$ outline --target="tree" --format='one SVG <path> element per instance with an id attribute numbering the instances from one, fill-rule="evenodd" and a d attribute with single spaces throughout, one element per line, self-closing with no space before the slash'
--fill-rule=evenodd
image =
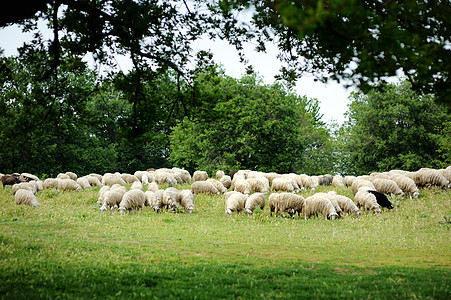
<path id="1" fill-rule="evenodd" d="M 404 81 L 398 84 L 383 85 L 367 94 L 359 93 L 353 93 L 352 98 L 353 102 L 349 105 L 348 120 L 340 130 L 342 147 L 340 151 L 343 162 L 347 167 L 344 172 L 348 174 L 368 174 L 374 171 L 387 171 L 393 169 L 416 170 L 422 167 L 430 167 L 434 168 L 441 167 L 440 152 L 443 147 L 441 141 L 445 126 L 450 121 L 451 117 L 443 107 L 435 104 L 432 96 L 420 96 L 412 90 L 409 81 Z M 448 154 L 451 149 L 447 149 Z"/>
<path id="2" fill-rule="evenodd" d="M 315 74 L 318 79 L 325 82 L 331 79 L 358 86 L 365 92 L 385 77 L 397 75 L 397 70 L 402 70 L 412 84 L 412 88 L 417 92 L 423 94 L 433 93 L 439 102 L 447 104 L 451 108 L 449 97 L 451 90 L 450 74 L 451 66 L 451 6 L 449 1 L 412 0 L 406 1 L 371 1 L 341 0 L 319 1 L 297 1 L 279 0 L 275 1 L 253 0 L 228 0 L 219 2 L 216 8 L 216 14 L 235 20 L 241 28 L 247 28 L 248 35 L 244 36 L 233 30 L 223 32 L 225 37 L 241 47 L 243 41 L 254 40 L 258 42 L 257 50 L 264 51 L 266 42 L 276 42 L 280 51 L 279 57 L 285 64 L 282 69 L 282 77 L 292 81 L 306 72 Z M 251 22 L 237 19 L 238 12 L 248 10 L 253 15 Z"/>
<path id="3" fill-rule="evenodd" d="M 228 170 L 237 169 L 248 169 L 264 171 L 293 172 L 302 170 L 304 166 L 303 162 L 304 152 L 308 146 L 306 141 L 310 132 L 318 126 L 320 116 L 316 115 L 318 107 L 315 100 L 297 96 L 287 90 L 281 84 L 263 85 L 255 75 L 249 75 L 237 80 L 222 74 L 219 70 L 215 75 L 207 72 L 198 74 L 195 82 L 198 87 L 199 99 L 215 98 L 217 102 L 211 109 L 214 113 L 209 115 L 213 118 L 209 120 L 191 120 L 186 119 L 174 128 L 170 136 L 170 145 L 171 149 L 170 160 L 175 166 L 184 167 L 191 171 L 198 169 L 206 170 L 211 173 L 218 169 Z"/>

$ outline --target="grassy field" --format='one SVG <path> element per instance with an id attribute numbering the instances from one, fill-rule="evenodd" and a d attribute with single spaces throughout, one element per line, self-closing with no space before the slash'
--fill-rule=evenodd
<path id="1" fill-rule="evenodd" d="M 78 192 L 59 192 L 55 190 L 46 190 L 38 193 L 37 198 L 41 205 L 37 208 L 16 205 L 8 187 L 0 192 L 0 297 L 5 299 L 70 298 L 105 299 L 109 298 L 214 299 L 226 298 L 245 299 L 360 299 L 364 298 L 375 299 L 451 299 L 451 243 L 450 224 L 447 216 L 451 215 L 451 191 L 423 190 L 419 199 L 397 199 L 393 211 L 384 211 L 381 215 L 365 214 L 359 218 L 347 217 L 335 221 L 274 218 L 269 216 L 269 210 L 258 211 L 253 215 L 224 215 L 224 199 L 219 196 L 200 196 L 196 198 L 196 210 L 191 214 L 165 212 L 158 214 L 147 208 L 137 213 L 124 215 L 112 212 L 101 213 L 96 203 L 98 188 L 92 188 Z M 336 190 L 340 194 L 352 196 L 350 189 L 326 187 L 318 191 Z M 305 197 L 313 193 L 301 192 Z"/>

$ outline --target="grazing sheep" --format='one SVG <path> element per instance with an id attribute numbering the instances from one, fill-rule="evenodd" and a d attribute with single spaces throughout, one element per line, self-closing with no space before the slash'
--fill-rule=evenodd
<path id="1" fill-rule="evenodd" d="M 283 178 L 274 178 L 272 182 L 271 190 L 274 192 L 283 192 L 294 193 L 295 191 L 293 185 L 290 180 Z"/>
<path id="2" fill-rule="evenodd" d="M 38 181 L 39 181 L 39 178 L 36 176 L 29 173 L 21 173 L 19 177 L 19 179 L 21 182 Z"/>
<path id="3" fill-rule="evenodd" d="M 233 191 L 232 191 L 225 194 L 225 213 L 231 215 L 234 211 L 238 213 L 240 213 L 244 208 L 246 200 L 248 197 L 248 195 L 245 195 L 239 192 Z"/>
<path id="4" fill-rule="evenodd" d="M 193 182 L 200 181 L 206 181 L 208 179 L 208 175 L 206 171 L 200 171 L 198 170 L 193 173 L 192 180 Z"/>
<path id="5" fill-rule="evenodd" d="M 119 205 L 119 211 L 124 214 L 126 210 L 130 211 L 134 209 L 140 209 L 144 207 L 146 201 L 146 197 L 143 191 L 139 190 L 140 189 L 136 189 L 134 190 L 130 190 L 126 192 L 123 196 L 121 201 Z"/>
<path id="6" fill-rule="evenodd" d="M 388 194 L 392 194 L 402 196 L 404 195 L 404 193 L 399 187 L 396 182 L 390 179 L 376 178 L 374 178 L 370 180 L 373 184 L 376 190 L 382 193 Z"/>
<path id="7" fill-rule="evenodd" d="M 25 189 L 19 189 L 15 194 L 15 201 L 16 205 L 28 205 L 33 207 L 37 207 L 39 204 L 33 192 Z"/>
<path id="8" fill-rule="evenodd" d="M 340 175 L 335 175 L 332 180 L 332 186 L 339 187 L 344 187 L 345 183 L 344 185 L 344 180 L 342 176 Z"/>
<path id="9" fill-rule="evenodd" d="M 76 181 L 78 177 L 77 174 L 76 174 L 73 172 L 67 171 L 69 172 L 64 173 L 68 176 L 69 176 L 69 178 L 75 181 Z M 63 177 L 62 179 L 64 179 Z"/>
<path id="10" fill-rule="evenodd" d="M 384 207 L 389 209 L 393 209 L 392 203 L 388 200 L 387 196 L 380 192 L 375 190 L 368 190 L 369 193 L 373 194 L 376 198 L 376 200 L 380 207 Z"/>
<path id="11" fill-rule="evenodd" d="M 265 206 L 265 195 L 264 193 L 260 193 L 256 192 L 258 193 L 254 193 L 248 197 L 245 203 L 245 213 L 253 214 L 253 213 L 257 206 L 259 206 L 261 210 L 263 210 Z"/>
<path id="12" fill-rule="evenodd" d="M 358 191 L 360 187 L 368 187 L 374 190 L 375 190 L 375 188 L 371 181 L 363 179 L 358 179 L 354 180 L 351 186 L 354 196 Z"/>
<path id="13" fill-rule="evenodd" d="M 58 189 L 60 183 L 62 179 L 58 178 L 48 178 L 44 180 L 44 189 Z"/>
<path id="14" fill-rule="evenodd" d="M 74 190 L 81 191 L 81 187 L 80 186 L 75 180 L 69 179 L 62 179 L 59 183 L 58 188 L 59 190 L 64 191 L 69 191 Z"/>
<path id="15" fill-rule="evenodd" d="M 100 181 L 98 182 L 102 182 L 102 180 L 103 176 L 99 174 L 95 173 L 91 173 L 89 174 L 88 175 L 88 176 L 95 177 Z M 92 185 L 93 185 L 91 182 L 89 183 Z"/>
<path id="16" fill-rule="evenodd" d="M 263 193 L 265 194 L 269 192 L 270 186 L 269 181 L 266 177 L 260 176 L 252 178 L 247 178 L 246 180 L 249 184 L 252 192 Z"/>
<path id="17" fill-rule="evenodd" d="M 281 175 L 277 173 L 273 172 L 269 172 L 271 173 L 263 173 L 264 177 L 268 179 L 270 185 L 272 185 L 272 181 L 276 178 L 282 177 L 281 176 Z"/>
<path id="18" fill-rule="evenodd" d="M 234 184 L 234 191 L 240 192 L 244 194 L 249 195 L 251 191 L 251 187 L 249 183 L 244 179 L 238 179 Z"/>
<path id="19" fill-rule="evenodd" d="M 300 177 L 301 177 L 302 187 L 306 189 L 310 189 L 315 190 L 316 185 L 317 186 L 311 177 L 305 174 L 301 174 Z"/>
<path id="20" fill-rule="evenodd" d="M 227 190 L 228 189 L 231 187 L 232 181 L 229 175 L 225 175 L 219 180 Z"/>
<path id="21" fill-rule="evenodd" d="M 437 186 L 441 188 L 448 188 L 449 181 L 437 170 L 428 168 L 423 168 L 413 173 L 414 174 L 414 178 L 413 178 L 417 186 L 421 188 L 422 187 L 426 187 Z"/>
<path id="22" fill-rule="evenodd" d="M 220 170 L 219 169 L 216 173 L 215 177 L 218 181 L 219 180 L 224 176 L 225 176 L 225 175 L 224 171 Z"/>
<path id="23" fill-rule="evenodd" d="M 121 202 L 124 194 L 120 189 L 115 189 L 117 190 L 109 190 L 104 193 L 103 198 L 103 203 L 100 209 L 103 212 L 110 208 L 110 209 L 117 208 Z"/>
<path id="24" fill-rule="evenodd" d="M 333 178 L 330 174 L 325 174 L 324 176 L 323 174 L 322 181 L 322 185 L 324 186 L 328 186 L 332 184 Z"/>
<path id="25" fill-rule="evenodd" d="M 81 177 L 76 179 L 77 184 L 83 189 L 85 189 L 91 187 L 91 184 L 90 186 L 88 179 L 84 177 Z"/>
<path id="26" fill-rule="evenodd" d="M 131 184 L 137 181 L 141 181 L 134 175 L 133 175 L 126 173 L 122 173 L 121 175 L 120 173 L 120 177 L 128 184 Z"/>
<path id="27" fill-rule="evenodd" d="M 107 185 L 106 186 L 102 186 L 99 190 L 98 195 L 98 199 L 97 203 L 100 205 L 103 205 L 104 198 L 104 194 L 111 189 L 111 187 Z"/>
<path id="28" fill-rule="evenodd" d="M 319 195 L 313 195 L 306 198 L 304 202 L 304 207 L 303 212 L 305 220 L 306 220 L 312 216 L 316 216 L 317 215 L 322 214 L 326 220 L 328 219 L 335 220 L 338 216 L 338 215 L 333 205 L 329 199 Z"/>
<path id="29" fill-rule="evenodd" d="M 351 199 L 345 196 L 337 194 L 335 191 L 332 191 L 328 192 L 337 202 L 341 209 L 343 213 L 353 214 L 358 217 L 360 216 L 361 212 L 355 204 Z"/>
<path id="30" fill-rule="evenodd" d="M 93 186 L 102 186 L 101 179 L 99 179 L 99 177 L 92 175 L 89 175 L 85 176 L 85 177 L 90 185 Z"/>
<path id="31" fill-rule="evenodd" d="M 345 176 L 343 180 L 344 180 L 344 183 L 346 187 L 351 187 L 353 182 L 358 178 L 354 176 Z"/>
<path id="32" fill-rule="evenodd" d="M 238 170 L 233 170 L 229 172 L 229 175 L 232 180 L 233 180 L 234 177 L 237 172 L 238 174 Z"/>
<path id="33" fill-rule="evenodd" d="M 293 174 L 283 174 L 281 178 L 286 179 L 290 182 L 293 187 L 295 193 L 299 192 L 301 189 L 302 183 L 300 187 L 298 184 L 297 181 L 298 180 L 297 175 Z M 299 181 L 301 181 L 300 177 L 299 176 Z"/>
<path id="34" fill-rule="evenodd" d="M 172 212 L 176 212 L 177 210 L 177 198 L 180 191 L 177 189 L 173 187 L 170 187 L 166 189 L 163 194 L 162 204 L 166 209 L 171 208 Z"/>
<path id="35" fill-rule="evenodd" d="M 21 189 L 25 189 L 30 191 L 34 194 L 36 194 L 38 189 L 37 186 L 36 181 L 32 181 L 28 182 L 23 182 L 15 184 L 12 186 L 11 191 L 12 195 L 15 195 L 16 192 Z"/>
<path id="36" fill-rule="evenodd" d="M 138 189 L 143 191 L 144 190 L 143 187 L 142 183 L 138 180 L 136 181 L 134 181 L 131 186 L 130 189 L 130 190 L 134 189 Z"/>
<path id="37" fill-rule="evenodd" d="M 159 188 L 158 184 L 154 181 L 152 182 L 150 182 L 147 187 L 147 190 L 150 191 L 156 192 Z"/>
<path id="38" fill-rule="evenodd" d="M 154 192 L 150 191 L 146 191 L 145 196 L 146 194 L 146 199 L 147 203 L 146 205 L 150 206 L 152 209 L 158 213 L 162 207 L 163 198 L 164 190 L 161 189 Z"/>
<path id="39" fill-rule="evenodd" d="M 63 179 L 71 179 L 69 175 L 65 173 L 59 173 L 56 178 Z"/>
<path id="40" fill-rule="evenodd" d="M 233 179 L 232 178 L 231 187 L 230 187 L 233 191 L 235 188 L 235 182 L 239 181 L 240 180 L 246 180 L 246 176 L 243 174 L 238 173 L 236 174 L 235 175 Z"/>
<path id="41" fill-rule="evenodd" d="M 164 170 L 160 170 L 160 169 L 154 173 L 155 181 L 158 185 L 162 185 L 166 184 L 170 186 L 177 184 L 177 180 L 176 179 L 170 172 Z"/>
<path id="42" fill-rule="evenodd" d="M 377 202 L 376 196 L 373 194 L 368 192 L 369 188 L 364 186 L 364 187 L 359 188 L 359 191 L 355 194 L 354 201 L 357 207 L 360 209 L 368 210 L 372 211 L 376 213 L 380 213 L 381 211 L 380 206 Z"/>
<path id="43" fill-rule="evenodd" d="M 206 194 L 211 194 L 215 195 L 219 194 L 219 192 L 213 184 L 209 182 L 205 181 L 195 181 L 197 182 L 193 182 L 191 186 L 191 190 L 194 195 L 205 193 Z"/>
<path id="44" fill-rule="evenodd" d="M 414 181 L 414 180 L 406 176 L 402 175 L 393 174 L 389 177 L 394 181 L 395 181 L 401 190 L 407 195 L 409 195 L 410 198 L 415 197 L 413 198 L 418 198 L 419 194 L 419 190 Z"/>
<path id="45" fill-rule="evenodd" d="M 339 218 L 340 218 L 343 216 L 343 212 L 338 202 L 332 194 L 326 193 L 317 193 L 314 195 L 322 197 L 329 199 L 329 200 L 332 204 L 337 213 Z"/>
<path id="46" fill-rule="evenodd" d="M 277 218 L 278 212 L 281 212 L 283 217 L 287 213 L 292 217 L 294 217 L 296 213 L 300 215 L 304 208 L 304 204 L 305 199 L 301 196 L 293 193 L 281 192 L 283 193 L 273 193 L 269 195 L 268 201 L 268 205 L 270 209 L 270 215 L 274 214 Z"/>
<path id="47" fill-rule="evenodd" d="M 180 191 L 177 197 L 177 203 L 179 203 L 184 209 L 186 213 L 187 211 L 190 213 L 195 209 L 194 204 L 194 196 L 190 189 L 185 189 Z"/>
<path id="48" fill-rule="evenodd" d="M 451 181 L 451 166 L 450 166 L 445 169 L 440 169 L 438 170 L 450 183 Z"/>
<path id="49" fill-rule="evenodd" d="M 6 185 L 11 185 L 11 186 L 15 184 L 20 183 L 19 176 L 21 175 L 17 174 L 9 174 L 1 176 L 0 180 L 1 180 L 3 186 L 3 190 L 4 189 Z"/>
<path id="50" fill-rule="evenodd" d="M 227 192 L 227 188 L 225 188 L 223 184 L 219 181 L 215 179 L 207 179 L 206 182 L 208 182 L 214 185 L 216 189 L 217 189 L 219 193 L 224 194 Z"/>
<path id="51" fill-rule="evenodd" d="M 116 174 L 106 173 L 102 178 L 102 184 L 105 185 L 111 186 L 115 184 L 125 185 L 126 183 L 120 176 Z"/>

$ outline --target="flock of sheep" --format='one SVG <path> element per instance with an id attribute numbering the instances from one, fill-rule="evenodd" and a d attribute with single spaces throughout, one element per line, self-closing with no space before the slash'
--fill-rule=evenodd
<path id="1" fill-rule="evenodd" d="M 17 205 L 39 206 L 36 196 L 38 191 L 45 189 L 57 189 L 62 191 L 87 189 L 92 186 L 99 186 L 98 203 L 102 212 L 117 209 L 122 213 L 143 208 L 147 206 L 157 212 L 163 210 L 192 212 L 195 208 L 195 197 L 200 194 L 223 195 L 225 203 L 225 213 L 229 214 L 242 212 L 252 214 L 258 206 L 263 211 L 266 205 L 266 198 L 271 215 L 288 215 L 292 217 L 303 215 L 305 219 L 315 216 L 321 216 L 327 219 L 341 218 L 345 214 L 359 216 L 362 210 L 380 213 L 382 208 L 394 208 L 386 195 L 418 197 L 419 189 L 434 186 L 445 189 L 450 188 L 451 176 L 451 166 L 440 170 L 423 168 L 415 172 L 397 170 L 381 173 L 373 173 L 367 176 L 332 176 L 328 174 L 319 176 L 309 176 L 305 174 L 283 174 L 244 170 L 233 171 L 226 175 L 223 171 L 217 171 L 215 178 L 210 178 L 205 171 L 195 171 L 192 176 L 188 171 L 179 168 L 138 171 L 133 174 L 119 173 L 107 173 L 103 175 L 93 173 L 79 178 L 74 172 L 61 173 L 55 178 L 48 178 L 43 181 L 29 173 L 0 175 L 3 186 L 10 185 Z M 299 193 L 303 190 L 313 190 L 320 185 L 342 186 L 351 188 L 354 195 L 354 200 L 333 191 L 326 193 L 317 193 L 305 198 Z M 175 187 L 186 183 L 190 184 L 190 189 L 179 190 Z M 159 186 L 168 186 L 165 190 Z"/>

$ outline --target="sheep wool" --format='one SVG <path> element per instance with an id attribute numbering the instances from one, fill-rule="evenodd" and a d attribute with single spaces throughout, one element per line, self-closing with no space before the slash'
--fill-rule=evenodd
<path id="1" fill-rule="evenodd" d="M 152 182 L 150 182 L 147 187 L 147 190 L 150 191 L 156 192 L 159 188 L 158 184 L 154 181 Z"/>
<path id="2" fill-rule="evenodd" d="M 218 170 L 215 175 L 215 177 L 218 181 L 219 180 L 224 176 L 225 176 L 225 175 L 224 171 L 220 170 Z"/>
<path id="3" fill-rule="evenodd" d="M 206 171 L 202 171 L 196 170 L 193 174 L 192 180 L 194 181 L 192 182 L 201 181 L 206 181 L 208 179 L 208 175 Z"/>
<path id="4" fill-rule="evenodd" d="M 260 207 L 261 210 L 263 210 L 265 206 L 265 195 L 264 193 L 260 193 L 256 192 L 258 193 L 254 193 L 248 197 L 245 203 L 245 213 L 253 214 L 253 213 L 257 206 Z"/>
<path id="5" fill-rule="evenodd" d="M 299 216 L 303 210 L 304 206 L 305 199 L 301 196 L 293 193 L 281 192 L 283 193 L 273 193 L 269 195 L 268 201 L 268 205 L 270 209 L 270 215 L 274 214 L 277 218 L 278 212 L 281 212 L 283 217 L 287 212 L 291 217 L 295 217 L 296 212 Z"/>
<path id="6" fill-rule="evenodd" d="M 231 192 L 226 193 L 225 202 L 225 213 L 230 215 L 234 212 L 239 213 L 244 209 L 245 203 L 248 196 L 240 192 L 233 191 Z"/>
<path id="7" fill-rule="evenodd" d="M 170 186 L 177 184 L 177 181 L 172 174 L 166 171 L 162 170 L 159 170 L 154 173 L 155 181 L 158 185 L 162 185 L 166 184 Z"/>
<path id="8" fill-rule="evenodd" d="M 177 203 L 178 203 L 184 208 L 185 212 L 189 212 L 190 213 L 195 209 L 194 202 L 194 196 L 190 189 L 185 189 L 180 191 L 177 197 Z"/>
<path id="9" fill-rule="evenodd" d="M 75 181 L 76 181 L 78 177 L 77 174 L 76 174 L 73 172 L 67 171 L 69 172 L 64 173 L 68 176 L 69 176 L 69 178 Z"/>
<path id="10" fill-rule="evenodd" d="M 418 187 L 427 187 L 436 186 L 442 188 L 448 188 L 449 181 L 437 170 L 428 168 L 423 168 L 413 173 L 415 174 L 413 179 Z"/>
<path id="11" fill-rule="evenodd" d="M 146 196 L 148 204 L 154 211 L 158 212 L 160 211 L 162 207 L 163 196 L 164 190 L 162 189 L 160 189 L 152 193 L 154 194 L 149 194 L 153 192 L 149 191 L 145 192 L 147 193 Z"/>
<path id="12" fill-rule="evenodd" d="M 221 182 L 215 179 L 207 179 L 206 182 L 208 182 L 215 186 L 215 187 L 218 191 L 220 194 L 224 194 L 228 191 L 227 190 Z"/>
<path id="13" fill-rule="evenodd" d="M 59 184 L 58 189 L 62 191 L 69 191 L 74 190 L 81 191 L 81 188 L 75 180 L 69 179 L 64 179 L 59 182 Z"/>
<path id="14" fill-rule="evenodd" d="M 355 194 L 354 201 L 357 207 L 361 209 L 368 210 L 372 211 L 376 213 L 380 213 L 381 209 L 378 203 L 375 195 L 369 192 L 367 187 L 361 187 L 357 193 Z"/>
<path id="15" fill-rule="evenodd" d="M 272 182 L 271 190 L 275 192 L 286 192 L 293 193 L 296 191 L 295 190 L 292 183 L 288 179 L 282 178 L 274 178 Z"/>
<path id="16" fill-rule="evenodd" d="M 163 196 L 162 203 L 163 207 L 167 208 L 171 208 L 172 211 L 175 212 L 177 211 L 177 198 L 180 191 L 177 189 L 173 187 L 169 187 L 164 191 Z"/>
<path id="17" fill-rule="evenodd" d="M 85 176 L 85 177 L 90 185 L 93 186 L 102 186 L 101 179 L 98 178 L 100 177 L 95 176 L 90 174 L 90 175 Z"/>
<path id="18" fill-rule="evenodd" d="M 215 195 L 219 194 L 219 192 L 212 183 L 205 181 L 194 181 L 191 186 L 191 190 L 194 195 L 201 194 L 210 194 Z"/>
<path id="19" fill-rule="evenodd" d="M 354 176 L 345 176 L 343 180 L 346 187 L 351 187 L 353 182 L 358 178 Z"/>
<path id="20" fill-rule="evenodd" d="M 250 185 L 251 191 L 259 193 L 268 193 L 270 188 L 269 180 L 265 177 L 261 176 L 259 176 L 255 177 L 247 178 L 246 180 L 249 184 Z"/>
<path id="21" fill-rule="evenodd" d="M 69 177 L 70 176 L 64 173 L 59 173 L 56 178 L 63 179 L 72 179 Z"/>
<path id="22" fill-rule="evenodd" d="M 340 218 L 343 216 L 343 212 L 338 202 L 332 194 L 326 193 L 316 193 L 315 195 L 326 198 L 331 202 L 338 215 Z"/>
<path id="23" fill-rule="evenodd" d="M 406 176 L 402 175 L 393 174 L 389 177 L 394 181 L 395 181 L 401 190 L 407 195 L 411 198 L 413 197 L 416 198 L 419 196 L 419 190 L 414 181 L 414 180 Z"/>
<path id="24" fill-rule="evenodd" d="M 332 186 L 339 187 L 343 187 L 344 185 L 344 180 L 342 176 L 340 175 L 335 175 L 332 180 Z"/>
<path id="25" fill-rule="evenodd" d="M 60 178 L 48 178 L 44 180 L 44 189 L 50 189 L 52 188 L 57 189 L 61 180 Z"/>
<path id="26" fill-rule="evenodd" d="M 309 176 L 305 174 L 301 174 L 300 177 L 301 177 L 302 187 L 306 189 L 310 189 L 314 190 L 316 186 L 312 178 Z"/>
<path id="27" fill-rule="evenodd" d="M 240 180 L 236 180 L 234 184 L 234 191 L 240 192 L 244 194 L 249 195 L 251 191 L 251 187 L 249 183 L 245 180 L 247 179 L 238 179 Z"/>
<path id="28" fill-rule="evenodd" d="M 231 187 L 232 181 L 230 176 L 229 175 L 225 175 L 219 180 L 227 190 L 228 189 Z"/>
<path id="29" fill-rule="evenodd" d="M 131 190 L 134 189 L 138 189 L 143 191 L 144 190 L 143 187 L 142 183 L 138 180 L 136 181 L 134 181 L 131 186 L 130 188 Z"/>
<path id="30" fill-rule="evenodd" d="M 11 191 L 12 195 L 15 195 L 18 190 L 23 189 L 31 191 L 34 194 L 38 193 L 37 192 L 37 185 L 35 181 L 31 181 L 29 182 L 23 182 L 15 184 L 12 186 Z"/>
<path id="31" fill-rule="evenodd" d="M 104 198 L 104 194 L 108 191 L 110 190 L 110 186 L 106 185 L 107 186 L 102 186 L 99 190 L 98 195 L 98 199 L 97 203 L 100 205 L 103 205 Z"/>
<path id="32" fill-rule="evenodd" d="M 88 179 L 84 177 L 81 177 L 76 179 L 77 184 L 83 189 L 85 189 L 91 187 L 91 184 L 90 186 Z"/>
<path id="33" fill-rule="evenodd" d="M 303 211 L 305 220 L 306 220 L 312 216 L 319 215 L 323 215 L 326 220 L 328 219 L 335 220 L 338 216 L 336 211 L 330 200 L 326 198 L 319 195 L 313 195 L 306 198 Z"/>
<path id="34" fill-rule="evenodd" d="M 102 180 L 102 184 L 105 185 L 111 186 L 115 184 L 125 185 L 126 183 L 120 176 L 116 174 L 106 173 L 105 175 L 104 173 Z"/>
<path id="35" fill-rule="evenodd" d="M 372 182 L 368 180 L 362 179 L 359 178 L 359 179 L 354 180 L 351 186 L 354 196 L 358 191 L 360 187 L 365 187 L 365 186 L 370 188 L 374 190 L 375 190 L 375 188 Z"/>
<path id="36" fill-rule="evenodd" d="M 375 178 L 371 180 L 376 190 L 382 193 L 388 194 L 392 194 L 402 196 L 404 195 L 404 193 L 397 184 L 396 182 L 390 179 L 376 178 Z"/>
<path id="37" fill-rule="evenodd" d="M 124 194 L 118 189 L 114 190 L 109 190 L 104 193 L 103 198 L 103 204 L 100 209 L 103 212 L 110 208 L 110 209 L 117 208 L 121 202 Z"/>
<path id="38" fill-rule="evenodd" d="M 359 209 L 351 199 L 345 196 L 337 194 L 335 191 L 331 191 L 327 193 L 336 200 L 343 213 L 352 214 L 353 214 L 357 217 L 361 216 L 361 212 Z"/>
<path id="39" fill-rule="evenodd" d="M 15 201 L 16 205 L 26 205 L 34 207 L 37 207 L 39 204 L 33 192 L 29 190 L 23 189 L 19 189 L 15 194 Z"/>
<path id="40" fill-rule="evenodd" d="M 126 192 L 123 196 L 121 201 L 119 205 L 119 211 L 123 214 L 126 210 L 130 211 L 134 209 L 140 209 L 144 207 L 146 201 L 146 197 L 143 191 L 139 190 L 140 189 L 136 189 L 134 190 L 130 190 Z"/>

